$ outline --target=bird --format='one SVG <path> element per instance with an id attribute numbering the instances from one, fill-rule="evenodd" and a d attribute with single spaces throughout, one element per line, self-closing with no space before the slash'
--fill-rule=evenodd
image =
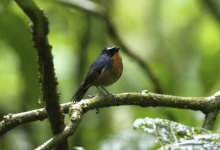
<path id="1" fill-rule="evenodd" d="M 123 66 L 122 59 L 119 53 L 119 47 L 111 45 L 109 45 L 102 50 L 101 53 L 95 61 L 91 64 L 89 68 L 86 76 L 84 80 L 73 96 L 71 100 L 71 101 L 75 102 L 79 102 L 84 96 L 87 91 L 90 87 L 94 86 L 101 92 L 99 88 L 100 87 L 108 94 L 110 94 L 104 87 L 108 86 L 116 82 L 121 76 L 123 70 Z"/>

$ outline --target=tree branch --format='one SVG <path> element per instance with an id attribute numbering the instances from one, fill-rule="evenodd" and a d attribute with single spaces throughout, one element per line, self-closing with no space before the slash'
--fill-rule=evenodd
<path id="1" fill-rule="evenodd" d="M 72 104 L 72 111 L 74 107 L 82 107 L 84 113 L 90 110 L 106 107 L 116 106 L 123 105 L 132 105 L 144 107 L 167 107 L 183 109 L 188 109 L 196 111 L 201 111 L 206 114 L 214 110 L 218 110 L 220 107 L 220 93 L 218 92 L 212 96 L 206 97 L 185 97 L 166 95 L 161 94 L 157 94 L 146 91 L 142 91 L 141 93 L 134 93 L 136 92 L 128 93 L 123 93 L 111 96 L 112 97 L 104 97 L 100 95 L 96 96 L 97 97 L 85 99 L 75 104 L 70 103 L 72 102 L 61 104 L 62 112 L 67 113 L 69 112 L 69 108 Z M 16 114 L 9 114 L 3 117 L 4 118 L 0 123 L 0 135 L 1 135 L 21 124 L 33 121 L 42 120 L 48 117 L 46 110 L 43 108 Z"/>
<path id="2" fill-rule="evenodd" d="M 0 135 L 1 135 L 21 124 L 38 120 L 42 120 L 49 117 L 53 132 L 56 135 L 36 149 L 50 149 L 57 146 L 61 149 L 68 149 L 68 144 L 66 139 L 74 133 L 78 126 L 84 113 L 90 110 L 99 108 L 124 105 L 134 105 L 143 107 L 147 107 L 151 106 L 156 107 L 167 107 L 183 109 L 189 109 L 197 111 L 201 111 L 206 114 L 206 115 L 203 127 L 208 128 L 212 127 L 218 113 L 220 106 L 220 96 L 219 92 L 212 96 L 208 97 L 183 97 L 167 95 L 157 94 L 147 91 L 143 91 L 140 93 L 124 93 L 107 97 L 101 96 L 100 95 L 92 98 L 86 99 L 74 104 L 69 103 L 63 104 L 60 109 L 59 102 L 59 97 L 56 88 L 57 83 L 54 70 L 51 51 L 51 47 L 48 42 L 47 36 L 48 32 L 48 21 L 43 12 L 36 5 L 32 0 L 15 0 L 17 3 L 32 21 L 33 25 L 31 26 L 35 47 L 38 51 L 39 67 L 41 77 L 40 79 L 42 84 L 43 98 L 46 103 L 46 109 L 43 108 L 17 114 L 10 114 L 4 117 L 3 121 L 0 122 Z M 86 11 L 91 12 L 105 19 L 111 36 L 116 39 L 127 54 L 129 56 L 136 60 L 139 64 L 148 74 L 156 87 L 160 87 L 156 78 L 151 71 L 147 64 L 131 51 L 122 40 L 108 16 L 104 16 L 101 9 L 96 4 L 89 1 L 90 5 L 81 4 L 75 5 L 76 7 Z M 61 108 L 65 114 L 70 110 L 71 120 L 65 128 Z"/>
<path id="3" fill-rule="evenodd" d="M 217 117 L 218 113 L 219 113 L 219 109 L 216 109 L 216 110 L 209 112 L 205 114 L 205 118 L 203 124 L 203 126 L 201 127 L 211 130 L 212 129 Z"/>
<path id="4" fill-rule="evenodd" d="M 38 150 L 45 150 L 54 148 L 57 145 L 59 145 L 59 143 L 66 139 L 73 134 L 74 134 L 74 133 L 78 126 L 81 120 L 83 113 L 83 109 L 80 104 L 75 104 L 75 106 L 74 104 L 70 110 L 71 112 L 71 120 L 67 125 L 63 131 L 63 132 L 56 135 L 35 149 Z"/>
<path id="5" fill-rule="evenodd" d="M 188 109 L 196 111 L 201 111 L 206 114 L 210 113 L 214 110 L 218 110 L 220 107 L 220 92 L 218 92 L 212 96 L 208 97 L 184 97 L 167 95 L 157 94 L 146 91 L 142 91 L 141 93 L 123 93 L 115 95 L 108 97 L 104 97 L 101 95 L 91 98 L 83 100 L 75 104 L 69 103 L 62 104 L 61 106 L 63 113 L 67 113 L 71 110 L 72 117 L 72 121 L 68 123 L 63 132 L 56 135 L 50 140 L 49 140 L 37 148 L 42 149 L 49 147 L 50 148 L 55 146 L 73 134 L 78 126 L 82 117 L 82 114 L 90 110 L 106 107 L 118 106 L 123 105 L 132 105 L 144 107 L 150 107 L 148 106 L 157 107 L 167 107 L 183 109 Z M 47 114 L 46 109 L 43 108 L 39 109 L 26 112 L 15 114 L 11 114 L 4 116 L 4 120 L 0 122 L 0 135 L 2 135 L 11 129 L 12 129 L 21 124 L 33 121 L 42 120 L 47 118 Z M 204 127 L 213 125 L 214 121 L 210 122 L 210 121 L 206 123 L 205 122 L 206 126 L 202 125 Z"/>
<path id="6" fill-rule="evenodd" d="M 201 127 L 211 130 L 213 128 L 214 124 L 220 109 L 220 107 L 215 108 L 214 110 L 214 108 L 211 110 L 203 113 L 205 113 L 205 118 L 203 124 L 203 126 Z M 210 100 L 220 99 L 220 91 L 217 92 L 212 96 L 209 97 Z"/>
<path id="7" fill-rule="evenodd" d="M 136 92 L 128 93 L 123 93 L 106 97 L 99 95 L 92 98 L 85 99 L 75 104 L 71 103 L 67 103 L 60 105 L 64 113 L 68 113 L 70 109 L 72 116 L 72 123 L 68 123 L 63 132 L 56 135 L 52 138 L 53 140 L 48 141 L 42 145 L 51 145 L 55 146 L 61 142 L 57 139 L 63 139 L 68 137 L 73 134 L 78 126 L 82 117 L 75 114 L 79 114 L 81 115 L 85 113 L 90 110 L 106 107 L 118 106 L 123 105 L 131 105 L 145 107 L 166 107 L 182 109 L 188 109 L 196 111 L 200 111 L 206 114 L 210 113 L 214 110 L 218 110 L 220 107 L 220 92 L 218 92 L 212 96 L 206 97 L 184 97 L 167 95 L 159 94 L 152 93 L 148 91 L 143 91 L 140 93 L 134 93 Z M 0 122 L 0 135 L 1 135 L 21 124 L 33 121 L 46 119 L 47 115 L 46 109 L 41 108 L 43 109 L 39 109 L 31 111 L 15 114 L 11 114 L 4 116 L 4 120 Z M 204 127 L 213 125 L 214 121 L 208 121 Z"/>
<path id="8" fill-rule="evenodd" d="M 0 123 L 0 136 L 4 134 L 8 131 L 18 126 L 19 125 L 30 122 L 35 121 L 41 121 L 47 118 L 48 116 L 47 112 L 44 107 L 39 109 L 33 110 L 25 112 L 23 112 L 15 114 L 10 114 L 3 116 L 3 120 Z M 62 112 L 67 114 L 69 112 L 69 108 L 71 104 L 71 102 L 63 104 L 61 104 L 61 106 Z"/>
<path id="9" fill-rule="evenodd" d="M 51 52 L 51 47 L 48 42 L 47 36 L 49 32 L 48 25 L 49 24 L 47 18 L 42 10 L 40 10 L 36 4 L 31 0 L 15 0 L 16 2 L 33 23 L 31 26 L 31 31 L 33 36 L 34 46 L 37 50 L 38 54 L 38 58 L 40 77 L 40 82 L 42 86 L 43 100 L 45 101 L 46 105 L 46 109 L 48 113 L 49 119 L 53 133 L 54 135 L 62 131 L 63 131 L 65 124 L 64 125 L 64 120 L 62 114 L 60 110 L 59 101 L 59 97 L 57 92 L 56 85 L 58 84 L 55 75 L 54 67 L 53 62 L 53 58 Z M 66 139 L 62 144 L 57 147 L 57 149 L 61 149 L 63 150 L 68 149 L 68 144 Z"/>
<path id="10" fill-rule="evenodd" d="M 220 109 L 218 106 L 217 108 L 209 111 L 205 113 L 205 118 L 203 124 L 203 128 L 210 129 L 212 129 L 214 125 L 216 119 Z M 220 98 L 220 91 L 218 92 L 217 92 L 212 96 L 208 97 L 212 100 L 213 99 Z"/>
<path id="11" fill-rule="evenodd" d="M 125 43 L 119 35 L 114 25 L 111 21 L 107 7 L 106 8 L 104 12 L 99 5 L 91 1 L 83 0 L 82 1 L 84 2 L 80 2 L 76 0 L 58 0 L 58 2 L 66 6 L 73 8 L 77 8 L 84 11 L 89 12 L 94 15 L 99 17 L 105 21 L 110 35 L 120 46 L 125 53 L 131 58 L 135 60 L 139 66 L 143 69 L 146 74 L 150 79 L 152 82 L 154 86 L 155 92 L 160 93 L 162 93 L 162 89 L 156 76 L 153 72 L 152 70 L 147 63 L 132 51 Z M 92 7 L 89 7 L 90 6 Z"/>
<path id="12" fill-rule="evenodd" d="M 198 111 L 202 111 L 203 113 L 207 113 L 220 108 L 220 92 L 218 92 L 212 96 L 208 97 L 183 97 L 167 95 L 158 94 L 152 93 L 148 91 L 143 91 L 140 93 L 125 93 L 114 95 L 108 97 L 100 96 L 96 96 L 92 98 L 83 100 L 79 102 L 72 105 L 70 109 L 71 119 L 71 120 L 68 124 L 68 125 L 64 130 L 63 132 L 56 135 L 46 142 L 37 148 L 39 150 L 49 149 L 54 147 L 65 139 L 72 135 L 75 131 L 79 124 L 83 114 L 90 110 L 106 107 L 125 105 L 134 105 L 144 107 L 152 106 L 155 107 L 167 107 L 183 109 L 188 109 Z"/>

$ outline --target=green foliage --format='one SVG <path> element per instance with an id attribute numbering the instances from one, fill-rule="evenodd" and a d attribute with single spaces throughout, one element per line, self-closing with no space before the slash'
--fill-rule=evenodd
<path id="1" fill-rule="evenodd" d="M 209 131 L 202 128 L 188 126 L 178 123 L 164 119 L 160 119 L 156 118 L 157 119 L 147 118 L 149 117 L 142 119 L 138 119 L 134 122 L 133 127 L 136 129 L 141 129 L 145 132 L 152 134 L 157 137 L 157 141 L 161 146 L 160 150 L 164 149 L 169 150 L 174 150 L 181 149 L 179 150 L 196 149 L 204 150 L 209 149 L 220 149 L 220 134 L 214 134 Z"/>
<path id="2" fill-rule="evenodd" d="M 111 0 L 110 16 L 120 36 L 129 48 L 146 62 L 157 76 L 160 83 L 165 94 L 169 94 L 189 96 L 206 96 L 219 90 L 220 88 L 220 73 L 219 69 L 220 59 L 220 46 L 219 42 L 220 36 L 219 24 L 213 14 L 209 12 L 209 7 L 204 5 L 203 1 L 195 0 L 171 0 L 167 1 L 157 0 L 140 0 L 138 1 Z M 67 102 L 71 98 L 73 93 L 79 85 L 89 65 L 97 56 L 102 48 L 107 45 L 116 42 L 108 36 L 108 32 L 104 21 L 88 12 L 71 7 L 64 6 L 53 0 L 34 0 L 45 12 L 49 18 L 50 26 L 49 41 L 52 46 L 52 52 L 54 57 L 55 69 L 59 83 L 58 87 L 61 94 L 61 102 Z M 0 0 L 0 115 L 11 113 L 21 112 L 44 106 L 43 102 L 39 105 L 38 100 L 41 96 L 38 80 L 36 51 L 33 47 L 29 30 L 29 20 L 16 4 L 13 0 Z M 98 115 L 93 111 L 85 115 L 76 135 L 73 136 L 69 143 L 74 146 L 76 145 L 85 147 L 85 149 L 98 149 L 99 143 L 105 139 L 105 143 L 121 140 L 120 139 L 118 130 L 122 130 L 130 125 L 135 118 L 143 117 L 147 114 L 150 117 L 164 118 L 194 126 L 198 126 L 202 124 L 203 117 L 202 113 L 183 110 L 164 108 L 143 108 L 126 106 L 100 110 Z M 23 126 L 2 137 L 0 149 L 13 149 L 19 146 L 19 149 L 32 149 L 51 137 L 50 127 L 47 121 L 30 123 L 29 126 Z M 145 73 L 134 60 L 128 57 L 122 52 L 124 67 L 124 71 L 120 80 L 107 89 L 113 93 L 117 93 L 129 91 L 139 91 L 144 89 L 152 91 L 153 85 Z M 97 94 L 97 89 L 91 88 L 88 94 Z M 219 130 L 219 121 L 217 121 L 215 130 Z M 101 5 L 101 0 L 95 0 L 96 3 Z M 6 143 L 13 138 L 13 144 Z M 80 57 L 82 53 L 85 57 Z M 125 143 L 130 141 L 125 139 Z M 28 148 L 24 146 L 28 144 Z"/>

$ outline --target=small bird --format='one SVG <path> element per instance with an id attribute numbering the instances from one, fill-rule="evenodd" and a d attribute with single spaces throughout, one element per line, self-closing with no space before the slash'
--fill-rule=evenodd
<path id="1" fill-rule="evenodd" d="M 119 49 L 121 48 L 114 46 L 106 46 L 108 47 L 104 48 L 98 58 L 93 62 L 88 71 L 83 83 L 80 86 L 72 98 L 71 101 L 77 102 L 81 100 L 87 91 L 91 86 L 95 86 L 100 91 L 99 87 L 100 87 L 108 94 L 110 93 L 102 86 L 107 86 L 112 84 L 117 81 L 120 77 L 122 73 L 123 69 L 123 66 L 122 59 L 119 54 Z"/>

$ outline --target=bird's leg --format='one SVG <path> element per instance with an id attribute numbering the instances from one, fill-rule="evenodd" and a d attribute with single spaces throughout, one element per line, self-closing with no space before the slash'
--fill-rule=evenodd
<path id="1" fill-rule="evenodd" d="M 96 86 L 96 87 L 101 94 L 105 95 L 105 96 L 110 96 L 110 95 L 113 95 L 109 92 L 103 86 Z M 100 89 L 100 88 L 102 88 Z M 103 89 L 101 90 L 101 89 Z"/>
<path id="2" fill-rule="evenodd" d="M 101 94 L 105 95 L 102 90 L 100 90 L 99 86 L 95 86 Z"/>
<path id="3" fill-rule="evenodd" d="M 103 86 L 100 86 L 105 92 L 108 96 L 113 94 L 111 94 L 111 93 L 106 90 Z"/>
<path id="4" fill-rule="evenodd" d="M 105 95 L 107 94 L 102 91 L 104 90 L 101 90 L 99 86 L 96 86 L 96 87 L 101 95 L 107 96 Z"/>

